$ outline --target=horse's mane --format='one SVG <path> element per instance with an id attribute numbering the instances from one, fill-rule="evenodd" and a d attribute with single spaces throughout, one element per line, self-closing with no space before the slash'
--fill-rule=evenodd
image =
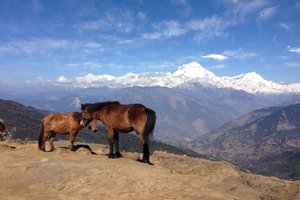
<path id="1" fill-rule="evenodd" d="M 77 121 L 79 123 L 81 121 L 82 117 L 82 113 L 77 112 L 73 112 L 72 115 L 75 121 Z"/>
<path id="2" fill-rule="evenodd" d="M 85 109 L 89 112 L 92 112 L 97 111 L 101 109 L 103 107 L 114 105 L 118 105 L 121 103 L 117 101 L 107 101 L 107 102 L 91 103 L 87 103 L 82 105 L 82 110 L 86 110 Z"/>

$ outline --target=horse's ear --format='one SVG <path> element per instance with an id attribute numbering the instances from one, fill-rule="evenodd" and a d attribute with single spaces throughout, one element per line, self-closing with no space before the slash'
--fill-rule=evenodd
<path id="1" fill-rule="evenodd" d="M 81 110 L 85 110 L 85 105 L 83 104 L 81 104 Z"/>

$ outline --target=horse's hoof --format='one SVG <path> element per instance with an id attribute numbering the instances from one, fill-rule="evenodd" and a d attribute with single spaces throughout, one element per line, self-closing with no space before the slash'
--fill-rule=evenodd
<path id="1" fill-rule="evenodd" d="M 49 152 L 53 152 L 55 149 L 54 147 L 52 150 L 51 148 Z"/>
<path id="2" fill-rule="evenodd" d="M 73 147 L 68 148 L 72 151 L 73 151 L 77 150 Z"/>
<path id="3" fill-rule="evenodd" d="M 113 153 L 109 153 L 108 156 L 108 158 L 112 159 L 115 158 L 115 154 Z"/>
<path id="4" fill-rule="evenodd" d="M 120 152 L 116 152 L 115 154 L 115 158 L 120 158 L 124 156 L 120 153 Z"/>
<path id="5" fill-rule="evenodd" d="M 150 160 L 142 159 L 137 159 L 138 162 L 145 163 L 151 165 L 155 165 L 149 161 Z"/>

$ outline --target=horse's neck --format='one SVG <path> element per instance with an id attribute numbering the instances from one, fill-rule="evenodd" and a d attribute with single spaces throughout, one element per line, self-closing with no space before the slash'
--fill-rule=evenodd
<path id="1" fill-rule="evenodd" d="M 92 118 L 102 121 L 103 121 L 104 117 L 104 112 L 100 111 L 96 111 L 98 112 L 94 112 Z"/>

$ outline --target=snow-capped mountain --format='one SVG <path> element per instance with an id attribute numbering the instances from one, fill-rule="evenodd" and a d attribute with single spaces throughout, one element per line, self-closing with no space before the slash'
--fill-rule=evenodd
<path id="1" fill-rule="evenodd" d="M 79 98 L 80 97 L 76 97 L 70 105 L 69 107 L 80 108 L 81 106 L 81 102 Z"/>
<path id="2" fill-rule="evenodd" d="M 179 87 L 189 87 L 195 85 L 201 85 L 209 87 L 224 88 L 230 88 L 239 90 L 243 90 L 249 93 L 255 94 L 259 93 L 268 94 L 293 93 L 300 93 L 300 83 L 296 83 L 287 85 L 277 83 L 263 79 L 260 75 L 253 72 L 231 77 L 220 77 L 206 69 L 196 62 L 192 62 L 181 66 L 173 73 L 169 73 L 157 72 L 137 74 L 129 73 L 123 76 L 116 77 L 111 75 L 97 75 L 89 74 L 82 77 L 78 77 L 73 80 L 70 80 L 65 77 L 59 77 L 56 82 L 60 84 L 71 85 L 72 87 L 87 88 L 105 87 L 104 86 L 115 88 L 139 86 L 140 87 L 151 87 L 155 86 L 172 88 Z"/>

